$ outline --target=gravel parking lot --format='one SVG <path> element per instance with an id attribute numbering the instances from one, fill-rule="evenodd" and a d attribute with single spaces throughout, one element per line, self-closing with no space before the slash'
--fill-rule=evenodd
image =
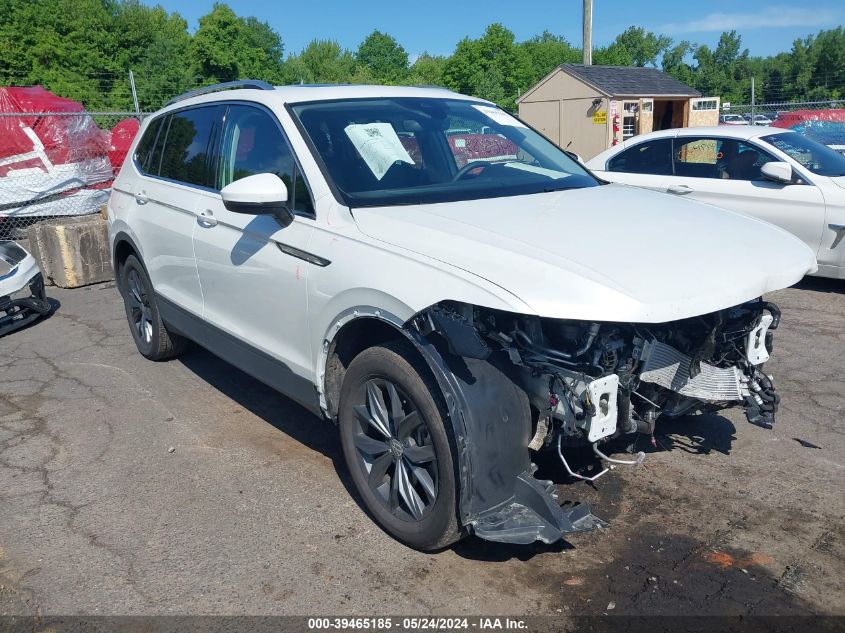
<path id="1" fill-rule="evenodd" d="M 471 538 L 435 555 L 415 552 L 392 540 L 371 522 L 352 493 L 334 428 L 198 347 L 179 360 L 155 364 L 136 353 L 113 283 L 69 291 L 48 290 L 61 307 L 48 319 L 0 340 L 0 614 L 604 614 L 845 614 L 845 494 L 845 388 L 845 282 L 810 280 L 771 296 L 784 310 L 771 369 L 783 398 L 778 424 L 772 432 L 749 425 L 739 410 L 664 424 L 643 468 L 619 468 L 592 486 L 567 482 L 559 469 L 544 468 L 561 483 L 562 498 L 588 500 L 611 527 L 552 546 L 504 546 Z"/>

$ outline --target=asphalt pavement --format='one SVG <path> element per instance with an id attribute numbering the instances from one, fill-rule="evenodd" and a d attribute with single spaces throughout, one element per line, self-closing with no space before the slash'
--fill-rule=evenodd
<path id="1" fill-rule="evenodd" d="M 561 498 L 588 500 L 611 527 L 553 545 L 507 546 L 471 538 L 434 555 L 413 551 L 392 540 L 371 521 L 352 492 L 335 428 L 200 348 L 193 348 L 179 360 L 153 364 L 136 353 L 114 283 L 48 293 L 59 305 L 52 317 L 0 339 L 0 614 L 425 614 L 845 614 L 845 423 L 845 282 L 811 280 L 771 296 L 784 310 L 769 368 L 784 399 L 774 431 L 749 425 L 740 410 L 658 424 L 657 445 L 641 468 L 619 468 L 592 485 L 568 482 L 554 462 L 543 465 L 544 473 L 560 482 Z"/>

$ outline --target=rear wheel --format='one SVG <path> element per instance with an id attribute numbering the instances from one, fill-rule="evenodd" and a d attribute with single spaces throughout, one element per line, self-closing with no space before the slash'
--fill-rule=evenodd
<path id="1" fill-rule="evenodd" d="M 370 512 L 384 529 L 397 539 L 414 548 L 428 550 L 441 548 L 461 538 L 457 515 L 457 496 L 453 445 L 445 421 L 445 413 L 434 397 L 437 387 L 424 367 L 398 345 L 387 344 L 365 350 L 352 361 L 346 373 L 341 390 L 339 420 L 344 454 L 355 485 Z"/>
<path id="2" fill-rule="evenodd" d="M 152 286 L 145 269 L 134 255 L 130 255 L 122 266 L 119 286 L 124 302 L 127 317 L 133 338 L 140 353 L 148 359 L 157 361 L 172 358 L 180 354 L 187 345 L 187 340 L 182 336 L 169 332 L 161 319 Z"/>

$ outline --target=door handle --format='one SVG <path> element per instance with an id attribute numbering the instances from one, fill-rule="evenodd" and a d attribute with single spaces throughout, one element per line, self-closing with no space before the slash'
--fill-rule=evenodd
<path id="1" fill-rule="evenodd" d="M 143 205 L 147 203 L 149 199 L 148 199 L 147 195 L 143 192 L 139 192 L 135 194 L 135 200 L 138 205 Z"/>
<path id="2" fill-rule="evenodd" d="M 218 222 L 210 209 L 206 209 L 200 213 L 197 219 L 199 223 L 205 226 L 211 227 L 216 226 Z"/>
<path id="3" fill-rule="evenodd" d="M 685 195 L 693 192 L 693 189 L 687 185 L 680 184 L 678 185 L 672 185 L 667 188 L 667 192 L 678 195 Z"/>

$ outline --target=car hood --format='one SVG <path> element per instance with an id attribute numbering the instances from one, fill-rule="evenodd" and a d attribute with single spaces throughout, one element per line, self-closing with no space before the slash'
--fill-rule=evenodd
<path id="1" fill-rule="evenodd" d="M 658 193 L 615 185 L 524 196 L 425 205 L 352 209 L 359 230 L 370 237 L 449 264 L 498 285 L 529 305 L 539 316 L 603 321 L 664 322 L 715 311 L 793 284 L 816 268 L 814 254 L 803 242 L 773 225 L 728 211 Z M 408 279 L 410 288 L 427 280 Z M 460 301 L 462 297 L 442 297 Z"/>

